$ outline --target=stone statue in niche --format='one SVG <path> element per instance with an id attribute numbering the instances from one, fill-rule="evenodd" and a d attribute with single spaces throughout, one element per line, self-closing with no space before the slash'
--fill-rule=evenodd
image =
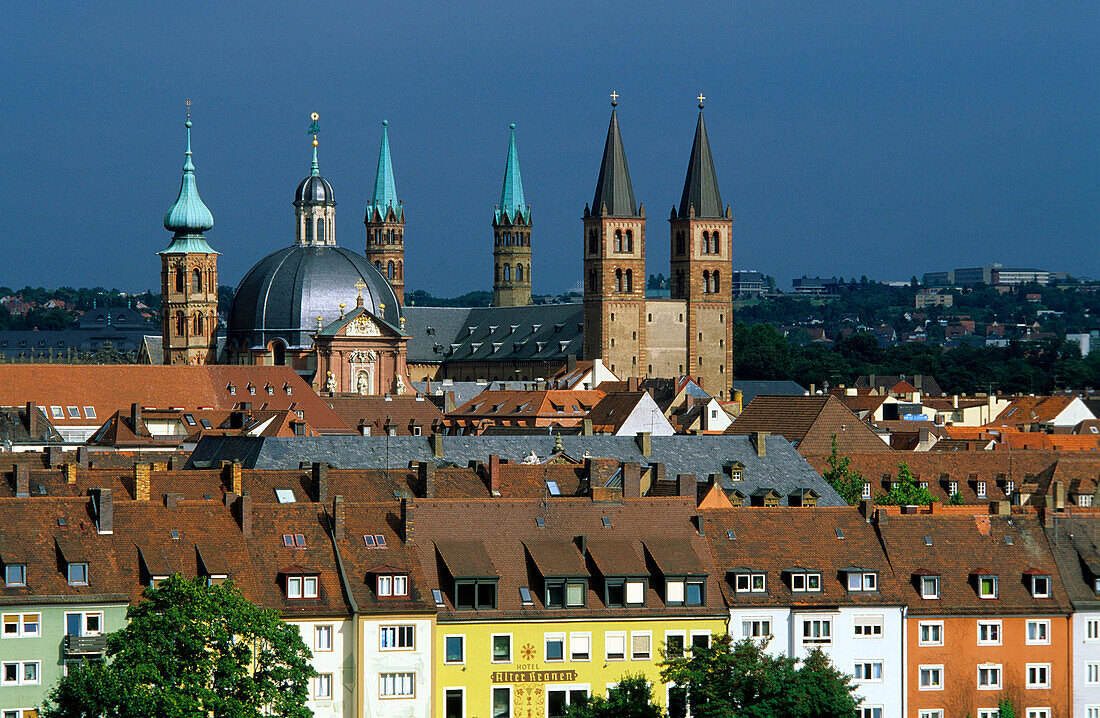
<path id="1" fill-rule="evenodd" d="M 396 379 L 396 393 L 399 395 L 403 395 L 406 391 L 407 388 L 400 375 L 398 375 Z"/>
<path id="2" fill-rule="evenodd" d="M 358 377 L 357 386 L 357 391 L 359 395 L 363 396 L 368 394 L 368 384 L 367 377 L 365 373 L 360 373 Z"/>
<path id="3" fill-rule="evenodd" d="M 337 391 L 337 383 L 335 378 L 332 372 L 328 370 L 327 374 L 326 385 L 326 390 L 331 394 L 335 394 Z"/>

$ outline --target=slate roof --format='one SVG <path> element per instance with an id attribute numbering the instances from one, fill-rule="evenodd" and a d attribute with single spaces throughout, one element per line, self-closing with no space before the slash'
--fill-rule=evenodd
<path id="1" fill-rule="evenodd" d="M 405 331 L 409 338 L 407 346 L 407 361 L 412 364 L 477 361 L 565 361 L 568 355 L 581 356 L 583 345 L 583 308 L 581 304 L 548 304 L 516 307 L 494 307 L 462 308 L 409 306 L 404 309 Z"/>
<path id="2" fill-rule="evenodd" d="M 6 407 L 0 408 L 0 442 L 13 444 L 28 443 L 61 442 L 62 438 L 51 423 L 45 411 L 40 407 L 33 407 L 36 420 L 35 431 L 31 434 L 29 417 L 26 406 L 22 407 Z"/>
<path id="3" fill-rule="evenodd" d="M 807 395 L 808 391 L 796 382 L 788 380 L 734 380 L 732 384 L 732 390 L 738 390 L 742 392 L 742 405 L 746 406 L 759 395 L 776 395 L 799 396 Z"/>
<path id="4" fill-rule="evenodd" d="M 689 216 L 689 208 L 693 210 L 696 217 L 711 218 L 725 218 L 725 213 L 721 198 L 702 111 L 700 109 L 686 176 L 677 216 L 684 218 Z"/>
<path id="5" fill-rule="evenodd" d="M 843 506 L 843 500 L 781 436 L 769 436 L 766 440 L 766 457 L 759 457 L 747 436 L 716 435 L 651 437 L 651 456 L 643 456 L 635 437 L 613 436 L 553 436 L 540 434 L 520 436 L 442 436 L 442 457 L 434 457 L 429 437 L 336 437 L 298 438 L 204 437 L 193 451 L 189 465 L 220 466 L 223 461 L 240 460 L 246 468 L 298 468 L 302 462 L 324 461 L 341 468 L 356 469 L 408 466 L 411 461 L 425 461 L 441 465 L 449 461 L 462 467 L 471 461 L 486 461 L 491 454 L 519 463 L 533 452 L 542 459 L 553 454 L 556 440 L 561 439 L 565 452 L 572 457 L 603 457 L 643 464 L 663 463 L 669 476 L 692 473 L 702 482 L 711 474 L 718 474 L 726 491 L 736 488 L 746 495 L 760 487 L 772 487 L 785 496 L 800 487 L 811 487 L 821 495 L 820 506 Z M 742 483 L 729 481 L 729 464 L 739 462 L 744 466 Z"/>
<path id="6" fill-rule="evenodd" d="M 609 216 L 638 216 L 638 212 L 624 150 L 616 110 L 612 109 L 611 116 L 594 197 L 590 211 L 592 215 L 599 215 L 604 212 Z"/>
<path id="7" fill-rule="evenodd" d="M 845 454 L 857 451 L 891 451 L 890 447 L 834 396 L 778 396 L 760 395 L 750 403 L 726 430 L 727 434 L 747 434 L 759 431 L 782 435 L 804 454 L 830 452 L 833 434 L 836 434 L 839 451 Z"/>

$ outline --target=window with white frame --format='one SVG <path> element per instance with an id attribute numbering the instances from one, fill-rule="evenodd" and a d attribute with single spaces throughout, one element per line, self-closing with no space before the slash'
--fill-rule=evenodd
<path id="1" fill-rule="evenodd" d="M 286 579 L 286 595 L 288 599 L 306 599 L 318 597 L 318 576 L 288 576 Z"/>
<path id="2" fill-rule="evenodd" d="M 922 576 L 920 579 L 921 595 L 923 599 L 939 599 L 940 576 Z"/>
<path id="3" fill-rule="evenodd" d="M 883 712 L 883 706 L 861 706 L 859 710 L 859 718 L 882 718 Z"/>
<path id="4" fill-rule="evenodd" d="M 37 613 L 15 613 L 11 614 L 3 614 L 2 638 L 40 637 L 41 633 L 41 615 Z"/>
<path id="5" fill-rule="evenodd" d="M 1051 685 L 1050 678 L 1051 665 L 1049 663 L 1043 664 L 1029 664 L 1026 665 L 1026 687 L 1029 689 L 1049 689 Z"/>
<path id="6" fill-rule="evenodd" d="M 1088 494 L 1080 494 L 1078 497 L 1078 507 L 1088 507 L 1092 506 L 1092 495 Z"/>
<path id="7" fill-rule="evenodd" d="M 820 573 L 791 573 L 791 590 L 795 592 L 809 592 L 821 590 L 821 577 Z"/>
<path id="8" fill-rule="evenodd" d="M 555 686 L 546 690 L 547 708 L 547 715 L 553 718 L 564 715 L 570 706 L 577 706 L 585 704 L 588 699 L 588 687 L 583 685 L 574 685 L 572 686 Z"/>
<path id="9" fill-rule="evenodd" d="M 918 671 L 918 684 L 919 690 L 943 690 L 943 674 L 944 668 L 942 664 L 939 665 L 920 665 Z"/>
<path id="10" fill-rule="evenodd" d="M 1100 718 L 1100 705 L 1091 705 L 1086 707 L 1086 718 Z"/>
<path id="11" fill-rule="evenodd" d="M 765 589 L 765 575 L 761 573 L 736 573 L 734 587 L 736 592 L 763 592 Z"/>
<path id="12" fill-rule="evenodd" d="M 606 660 L 610 661 L 615 660 L 625 660 L 626 656 L 626 632 L 607 632 L 605 635 L 605 652 Z"/>
<path id="13" fill-rule="evenodd" d="M 461 664 L 465 663 L 465 635 L 446 635 L 444 638 L 445 643 L 444 648 L 444 664 Z"/>
<path id="14" fill-rule="evenodd" d="M 1001 621 L 977 621 L 977 645 L 1001 645 Z"/>
<path id="15" fill-rule="evenodd" d="M 851 592 L 866 591 L 877 591 L 877 574 L 872 572 L 848 572 L 848 589 Z"/>
<path id="16" fill-rule="evenodd" d="M 977 712 L 979 718 L 1000 718 L 1000 712 L 999 708 L 987 708 L 985 709 L 979 709 Z"/>
<path id="17" fill-rule="evenodd" d="M 985 599 L 993 599 L 997 598 L 998 592 L 998 577 L 994 575 L 978 575 L 978 581 L 979 597 Z"/>
<path id="18" fill-rule="evenodd" d="M 1050 597 L 1051 578 L 1049 575 L 1032 575 L 1031 580 L 1032 597 L 1037 598 L 1046 598 Z"/>
<path id="19" fill-rule="evenodd" d="M 561 662 L 565 660 L 565 633 L 549 633 L 544 635 L 545 653 L 545 660 L 548 662 Z"/>
<path id="20" fill-rule="evenodd" d="M 37 685 L 41 683 L 40 668 L 40 661 L 13 661 L 0 663 L 0 684 L 5 686 L 26 685 Z"/>
<path id="21" fill-rule="evenodd" d="M 1028 708 L 1026 712 L 1026 718 L 1051 718 L 1051 708 Z"/>
<path id="22" fill-rule="evenodd" d="M 1086 665 L 1086 685 L 1091 686 L 1100 686 L 1100 662 L 1088 662 Z"/>
<path id="23" fill-rule="evenodd" d="M 938 646 L 943 645 L 943 634 L 944 626 L 942 621 L 919 622 L 918 633 L 919 631 L 919 645 L 924 646 Z"/>
<path id="24" fill-rule="evenodd" d="M 318 625 L 314 627 L 314 650 L 323 652 L 332 651 L 332 641 L 333 625 Z"/>
<path id="25" fill-rule="evenodd" d="M 332 693 L 333 675 L 330 673 L 319 673 L 313 680 L 314 685 L 313 698 L 316 700 L 327 700 L 332 698 Z"/>
<path id="26" fill-rule="evenodd" d="M 650 660 L 652 649 L 652 634 L 648 631 L 631 632 L 631 656 L 632 660 Z"/>
<path id="27" fill-rule="evenodd" d="M 5 582 L 7 586 L 11 587 L 26 586 L 26 564 L 22 563 L 7 563 L 4 567 Z"/>
<path id="28" fill-rule="evenodd" d="M 1095 641 L 1100 640 L 1100 619 L 1088 619 L 1086 622 L 1086 641 Z"/>
<path id="29" fill-rule="evenodd" d="M 512 689 L 509 685 L 502 687 L 493 687 L 491 701 L 491 718 L 512 718 Z"/>
<path id="30" fill-rule="evenodd" d="M 803 644 L 821 645 L 827 645 L 832 644 L 831 633 L 832 618 L 816 618 L 802 620 L 802 640 Z"/>
<path id="31" fill-rule="evenodd" d="M 379 673 L 379 695 L 383 698 L 410 698 L 415 696 L 415 672 L 395 672 L 393 673 Z"/>
<path id="32" fill-rule="evenodd" d="M 1042 619 L 1040 620 L 1028 620 L 1026 626 L 1026 643 L 1033 645 L 1050 645 L 1050 619 Z"/>
<path id="33" fill-rule="evenodd" d="M 881 638 L 883 634 L 883 618 L 880 614 L 876 616 L 856 616 L 853 623 L 854 635 L 857 638 Z"/>
<path id="34" fill-rule="evenodd" d="M 512 662 L 511 644 L 512 640 L 511 634 L 493 634 L 491 638 L 492 643 L 491 662 L 496 663 L 508 663 Z"/>
<path id="35" fill-rule="evenodd" d="M 977 686 L 978 690 L 1000 690 L 1002 687 L 1002 664 L 982 664 L 977 667 Z"/>
<path id="36" fill-rule="evenodd" d="M 944 713 L 943 709 L 925 709 L 918 712 L 918 718 L 944 718 Z"/>
<path id="37" fill-rule="evenodd" d="M 861 496 L 862 499 L 870 499 L 872 494 L 872 488 L 870 482 L 865 482 L 863 485 Z"/>
<path id="38" fill-rule="evenodd" d="M 668 658 L 678 658 L 684 656 L 686 640 L 686 633 L 681 631 L 671 632 L 666 631 L 665 636 L 665 653 Z"/>
<path id="39" fill-rule="evenodd" d="M 570 661 L 589 661 L 591 658 L 591 633 L 570 633 L 569 639 L 570 643 Z"/>
<path id="40" fill-rule="evenodd" d="M 768 618 L 746 618 L 741 621 L 742 627 L 742 638 L 762 638 L 772 635 L 771 628 L 771 620 Z"/>
<path id="41" fill-rule="evenodd" d="M 392 626 L 384 626 L 380 627 L 380 650 L 411 650 L 415 648 L 415 626 L 411 625 L 396 625 Z"/>
<path id="42" fill-rule="evenodd" d="M 950 481 L 948 488 L 948 493 L 952 496 L 958 493 L 958 483 L 954 481 Z"/>
<path id="43" fill-rule="evenodd" d="M 987 498 L 986 482 L 982 481 L 977 482 L 976 493 L 978 498 Z"/>
<path id="44" fill-rule="evenodd" d="M 883 664 L 882 660 L 866 661 L 861 661 L 854 662 L 854 668 L 853 675 L 855 680 L 860 681 L 881 681 Z"/>

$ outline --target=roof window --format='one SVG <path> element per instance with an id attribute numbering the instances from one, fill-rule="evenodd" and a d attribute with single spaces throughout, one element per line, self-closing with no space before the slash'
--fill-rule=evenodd
<path id="1" fill-rule="evenodd" d="M 974 571 L 972 575 L 976 576 L 978 593 L 980 598 L 987 599 L 996 599 L 998 596 L 998 576 L 995 574 L 988 573 L 981 569 Z"/>
<path id="2" fill-rule="evenodd" d="M 319 595 L 319 576 L 315 574 L 311 575 L 302 575 L 288 574 L 285 579 L 286 597 L 289 599 L 316 599 Z"/>
<path id="3" fill-rule="evenodd" d="M 602 526 L 606 528 L 611 528 L 612 524 L 610 517 L 601 517 Z"/>
<path id="4" fill-rule="evenodd" d="M 533 598 L 529 587 L 523 586 L 519 588 L 521 600 L 522 605 L 527 606 L 532 606 L 534 602 L 533 603 Z"/>
<path id="5" fill-rule="evenodd" d="M 78 419 L 82 417 L 78 406 L 67 406 L 68 418 Z"/>
<path id="6" fill-rule="evenodd" d="M 1033 598 L 1049 598 L 1051 594 L 1051 576 L 1044 574 L 1034 573 L 1030 576 L 1031 580 L 1031 591 Z"/>
<path id="7" fill-rule="evenodd" d="M 195 426 L 197 423 L 192 413 L 185 413 L 183 416 L 185 423 L 189 426 Z"/>
<path id="8" fill-rule="evenodd" d="M 766 577 L 764 573 L 756 573 L 748 571 L 738 571 L 734 573 L 734 580 L 733 582 L 735 591 L 740 593 L 745 592 L 764 592 L 766 589 Z"/>
<path id="9" fill-rule="evenodd" d="M 791 592 L 814 592 L 821 591 L 821 574 L 814 572 L 793 572 L 790 574 Z"/>
<path id="10" fill-rule="evenodd" d="M 85 406 L 84 411 L 86 418 L 91 419 L 96 419 L 96 413 L 94 407 L 90 406 Z"/>
<path id="11" fill-rule="evenodd" d="M 855 569 L 847 571 L 847 586 L 849 592 L 856 592 L 877 591 L 877 573 L 864 571 L 863 569 Z"/>
<path id="12" fill-rule="evenodd" d="M 385 549 L 387 545 L 384 535 L 378 534 L 365 534 L 363 537 L 365 546 L 369 549 Z"/>
<path id="13" fill-rule="evenodd" d="M 559 486 L 557 482 L 549 479 L 546 483 L 547 490 L 550 496 L 562 496 L 561 491 Z"/>
<path id="14" fill-rule="evenodd" d="M 64 419 L 64 412 L 61 406 L 50 406 L 51 417 L 55 419 Z"/>
<path id="15" fill-rule="evenodd" d="M 297 503 L 293 492 L 291 489 L 275 489 L 276 498 L 278 503 L 284 504 Z"/>

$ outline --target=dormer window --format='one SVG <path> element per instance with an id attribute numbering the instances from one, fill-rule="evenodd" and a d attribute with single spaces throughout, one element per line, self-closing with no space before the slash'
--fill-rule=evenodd
<path id="1" fill-rule="evenodd" d="M 921 596 L 924 599 L 938 599 L 940 595 L 940 577 L 933 575 L 924 575 L 919 577 Z"/>
<path id="2" fill-rule="evenodd" d="M 67 580 L 69 585 L 74 586 L 86 586 L 89 582 L 89 567 L 87 563 L 69 563 L 67 566 Z"/>
<path id="3" fill-rule="evenodd" d="M 736 592 L 764 592 L 766 588 L 765 574 L 761 573 L 743 572 L 739 572 L 734 574 L 734 587 Z"/>
<path id="4" fill-rule="evenodd" d="M 1033 598 L 1049 598 L 1051 594 L 1051 579 L 1049 575 L 1032 574 L 1031 579 L 1031 591 Z"/>
<path id="5" fill-rule="evenodd" d="M 958 484 L 955 480 L 948 483 L 948 492 L 951 497 L 958 493 Z"/>
<path id="6" fill-rule="evenodd" d="M 458 610 L 493 610 L 497 608 L 499 574 L 481 541 L 437 542 L 436 548 L 446 567 L 446 574 L 450 576 L 452 590 L 451 595 L 454 607 Z"/>
<path id="7" fill-rule="evenodd" d="M 986 498 L 987 494 L 985 481 L 978 481 L 976 491 L 978 498 Z"/>
<path id="8" fill-rule="evenodd" d="M 545 583 L 545 604 L 547 608 L 584 607 L 587 588 L 585 579 L 548 579 Z"/>
<path id="9" fill-rule="evenodd" d="M 5 582 L 7 587 L 21 587 L 26 585 L 26 564 L 19 563 L 5 564 Z"/>
<path id="10" fill-rule="evenodd" d="M 859 570 L 847 571 L 847 586 L 849 592 L 856 592 L 877 591 L 877 573 Z"/>
<path id="11" fill-rule="evenodd" d="M 821 577 L 820 573 L 800 573 L 791 573 L 791 590 L 794 592 L 821 591 Z"/>
<path id="12" fill-rule="evenodd" d="M 861 495 L 862 499 L 870 499 L 872 496 L 872 487 L 870 482 L 864 482 Z"/>
<path id="13" fill-rule="evenodd" d="M 605 604 L 609 607 L 644 606 L 647 581 L 643 578 L 610 578 L 605 580 Z"/>
<path id="14" fill-rule="evenodd" d="M 318 576 L 288 576 L 286 579 L 286 595 L 288 599 L 306 599 L 318 597 Z"/>
<path id="15" fill-rule="evenodd" d="M 404 574 L 394 574 L 392 575 L 380 575 L 376 576 L 376 593 L 379 598 L 399 598 L 408 596 L 408 576 Z"/>
<path id="16" fill-rule="evenodd" d="M 994 599 L 998 597 L 998 576 L 981 572 L 975 572 L 977 579 L 977 584 L 979 597 L 985 599 Z"/>

